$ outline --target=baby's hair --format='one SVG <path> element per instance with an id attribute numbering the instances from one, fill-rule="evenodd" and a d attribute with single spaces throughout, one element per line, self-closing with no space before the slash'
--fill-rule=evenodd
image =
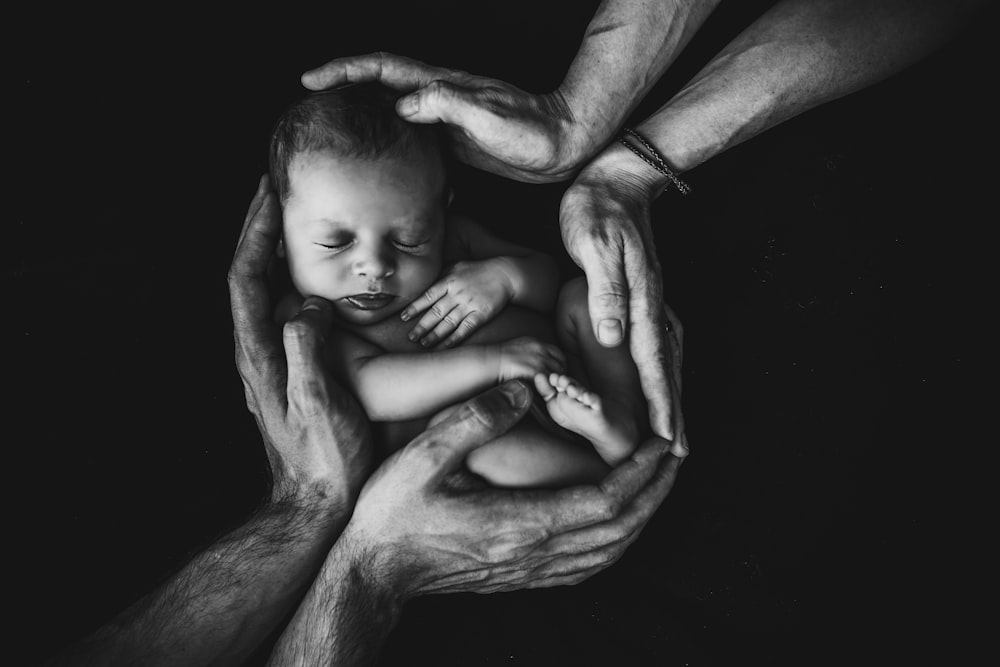
<path id="1" fill-rule="evenodd" d="M 299 153 L 311 151 L 331 153 L 338 156 L 364 158 L 399 157 L 421 143 L 438 148 L 437 131 L 433 126 L 412 124 L 400 119 L 395 110 L 395 102 L 401 95 L 379 83 L 362 83 L 309 94 L 299 99 L 286 109 L 278 120 L 271 135 L 269 162 L 272 183 L 281 203 L 285 203 L 289 193 L 289 181 L 288 170 L 294 157 Z"/>

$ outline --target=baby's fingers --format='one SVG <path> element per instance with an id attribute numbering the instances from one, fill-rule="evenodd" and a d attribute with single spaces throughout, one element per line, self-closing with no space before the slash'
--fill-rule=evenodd
<path id="1" fill-rule="evenodd" d="M 412 341 L 418 341 L 425 345 L 430 345 L 424 339 L 429 333 L 433 331 L 449 316 L 454 317 L 459 313 L 451 314 L 456 307 L 451 299 L 445 296 L 432 304 L 409 333 L 408 338 Z"/>
<path id="2" fill-rule="evenodd" d="M 430 347 L 451 334 L 457 330 L 465 318 L 465 311 L 463 308 L 456 306 L 446 313 L 444 315 L 431 331 L 427 332 L 420 340 L 420 344 L 425 347 Z"/>
<path id="3" fill-rule="evenodd" d="M 486 321 L 486 317 L 478 310 L 467 315 L 460 323 L 450 336 L 441 343 L 441 347 L 448 348 L 455 347 L 471 335 L 475 331 Z"/>
<path id="4" fill-rule="evenodd" d="M 446 282 L 439 282 L 434 284 L 425 291 L 425 293 L 413 301 L 400 312 L 400 316 L 403 321 L 408 321 L 419 313 L 424 311 L 446 295 L 448 291 Z"/>

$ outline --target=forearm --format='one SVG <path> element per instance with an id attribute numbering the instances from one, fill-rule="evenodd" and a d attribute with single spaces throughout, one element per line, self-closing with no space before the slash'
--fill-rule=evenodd
<path id="1" fill-rule="evenodd" d="M 787 1 L 775 5 L 729 44 L 676 95 L 637 128 L 678 171 L 685 171 L 744 141 L 807 110 L 880 81 L 924 57 L 954 35 L 978 4 L 970 1 L 910 0 L 815 0 Z"/>
<path id="2" fill-rule="evenodd" d="M 553 310 L 558 295 L 559 271 L 555 261 L 547 254 L 534 252 L 521 256 L 505 256 L 495 258 L 499 268 L 510 285 L 511 295 L 510 303 L 544 313 Z"/>
<path id="3" fill-rule="evenodd" d="M 385 578 L 374 567 L 375 558 L 354 547 L 351 540 L 346 535 L 331 550 L 314 582 L 272 652 L 268 665 L 370 665 L 376 663 L 380 649 L 399 616 L 401 604 Z"/>
<path id="4" fill-rule="evenodd" d="M 572 143 L 586 153 L 576 157 L 582 163 L 608 141 L 691 39 L 718 4 L 720 0 L 667 0 L 656 2 L 637 0 L 603 0 L 589 24 L 577 53 L 557 93 L 564 99 L 574 123 L 578 139 Z"/>
<path id="5" fill-rule="evenodd" d="M 279 623 L 292 611 L 348 519 L 350 510 L 337 504 L 331 506 L 324 491 L 316 489 L 293 499 L 273 500 L 256 513 L 246 524 L 215 542 L 160 587 L 135 603 L 106 625 L 53 660 L 51 665 L 165 665 L 240 664 Z"/>
<path id="6" fill-rule="evenodd" d="M 356 395 L 372 421 L 399 421 L 430 416 L 437 411 L 461 401 L 496 384 L 499 372 L 499 352 L 496 345 L 465 345 L 454 349 L 421 353 L 391 353 L 360 360 L 351 375 Z"/>

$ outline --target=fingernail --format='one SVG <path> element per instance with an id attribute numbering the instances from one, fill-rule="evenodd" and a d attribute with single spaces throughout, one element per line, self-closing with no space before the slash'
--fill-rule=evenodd
<path id="1" fill-rule="evenodd" d="M 418 110 L 419 106 L 417 96 L 412 96 L 405 97 L 398 101 L 397 106 L 397 113 L 402 116 L 409 116 L 415 114 Z"/>
<path id="2" fill-rule="evenodd" d="M 405 311 L 400 313 L 400 316 L 403 321 L 408 321 L 410 317 L 411 316 Z"/>
<path id="3" fill-rule="evenodd" d="M 407 336 L 410 341 L 415 341 L 417 338 L 416 334 L 411 332 Z"/>
<path id="4" fill-rule="evenodd" d="M 598 329 L 598 337 L 601 343 L 608 345 L 616 345 L 622 341 L 622 327 L 619 320 L 611 319 L 601 320 Z"/>
<path id="5" fill-rule="evenodd" d="M 530 399 L 530 395 L 525 385 L 518 381 L 513 382 L 509 382 L 501 386 L 500 390 L 512 407 L 516 409 L 520 409 L 526 405 Z"/>

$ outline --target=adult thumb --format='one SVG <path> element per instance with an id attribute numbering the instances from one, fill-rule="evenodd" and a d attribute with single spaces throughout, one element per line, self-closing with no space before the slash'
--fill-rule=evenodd
<path id="1" fill-rule="evenodd" d="M 397 101 L 396 110 L 399 116 L 410 122 L 419 123 L 432 123 L 441 122 L 466 128 L 475 123 L 478 116 L 485 113 L 475 93 L 467 89 L 444 80 L 438 79 Z"/>
<path id="2" fill-rule="evenodd" d="M 600 343 L 606 347 L 614 347 L 622 343 L 625 338 L 628 319 L 629 295 L 628 283 L 624 273 L 621 257 L 611 258 L 603 258 L 598 266 L 584 266 L 588 287 L 588 308 L 595 336 Z"/>

